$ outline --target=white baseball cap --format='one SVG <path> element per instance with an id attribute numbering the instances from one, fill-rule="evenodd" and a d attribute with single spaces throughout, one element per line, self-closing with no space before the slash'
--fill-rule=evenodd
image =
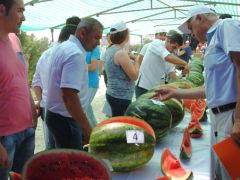
<path id="1" fill-rule="evenodd" d="M 110 28 L 110 34 L 113 34 L 127 30 L 127 27 L 125 22 L 121 21 L 118 22 L 113 24 L 112 24 Z"/>
<path id="2" fill-rule="evenodd" d="M 168 31 L 166 29 L 162 28 L 156 28 L 155 33 L 155 34 L 160 33 L 166 33 Z"/>
<path id="3" fill-rule="evenodd" d="M 180 31 L 186 34 L 190 34 L 192 32 L 188 29 L 187 22 L 188 20 L 193 17 L 199 14 L 213 13 L 213 14 L 217 13 L 212 9 L 211 9 L 208 7 L 204 5 L 197 5 L 192 7 L 191 7 L 188 12 L 187 18 L 185 18 L 183 22 L 178 28 Z"/>

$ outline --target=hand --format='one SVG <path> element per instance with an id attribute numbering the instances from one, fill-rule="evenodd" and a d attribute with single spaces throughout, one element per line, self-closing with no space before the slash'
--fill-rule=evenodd
<path id="1" fill-rule="evenodd" d="M 185 65 L 183 70 L 182 71 L 183 75 L 185 75 L 189 73 L 189 68 L 188 64 L 186 65 Z"/>
<path id="2" fill-rule="evenodd" d="M 239 146 L 240 146 L 240 119 L 236 119 L 233 126 L 231 134 L 231 136 L 236 144 Z"/>
<path id="3" fill-rule="evenodd" d="M 83 131 L 84 137 L 84 143 L 83 141 L 84 145 L 89 144 L 89 141 L 92 129 L 89 125 L 87 128 L 83 128 L 84 133 Z"/>
<path id="4" fill-rule="evenodd" d="M 4 147 L 0 144 L 0 168 L 5 168 L 9 165 L 8 156 L 7 152 Z"/>
<path id="5" fill-rule="evenodd" d="M 41 116 L 40 103 L 40 101 L 37 101 L 36 105 L 35 103 L 36 112 L 38 117 Z"/>
<path id="6" fill-rule="evenodd" d="M 37 127 L 38 119 L 38 118 L 40 114 L 39 111 L 40 113 L 40 105 L 38 110 L 36 105 L 35 108 L 33 106 L 32 111 L 32 116 L 33 120 L 32 118 L 33 126 L 33 128 L 36 128 Z"/>
<path id="7" fill-rule="evenodd" d="M 152 99 L 165 100 L 169 99 L 173 97 L 174 97 L 175 93 L 175 90 L 170 88 L 166 88 L 159 90 L 155 91 L 156 93 L 155 95 L 151 97 Z"/>

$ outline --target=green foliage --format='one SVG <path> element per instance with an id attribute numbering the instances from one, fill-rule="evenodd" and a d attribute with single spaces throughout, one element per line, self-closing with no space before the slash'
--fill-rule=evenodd
<path id="1" fill-rule="evenodd" d="M 44 38 L 38 40 L 33 34 L 29 35 L 28 36 L 25 32 L 21 32 L 18 36 L 21 42 L 23 50 L 23 52 L 25 55 L 26 60 L 29 62 L 28 75 L 28 81 L 30 85 L 34 74 L 37 62 L 44 50 L 45 51 L 49 46 L 49 42 L 48 38 L 44 37 Z"/>

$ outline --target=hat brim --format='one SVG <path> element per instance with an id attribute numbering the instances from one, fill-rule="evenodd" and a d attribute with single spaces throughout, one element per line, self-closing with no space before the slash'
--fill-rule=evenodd
<path id="1" fill-rule="evenodd" d="M 187 21 L 191 18 L 186 18 L 186 20 L 185 18 L 183 22 L 178 28 L 182 33 L 187 34 L 191 34 L 192 33 L 188 28 Z"/>

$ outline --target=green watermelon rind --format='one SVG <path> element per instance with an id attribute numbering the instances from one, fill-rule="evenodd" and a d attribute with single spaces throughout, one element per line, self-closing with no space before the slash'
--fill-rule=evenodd
<path id="1" fill-rule="evenodd" d="M 95 128 L 90 137 L 90 147 L 91 153 L 99 158 L 109 160 L 110 163 L 114 171 L 117 171 L 121 172 L 125 171 L 129 171 L 142 166 L 148 162 L 152 157 L 154 153 L 156 141 L 152 135 L 145 131 L 143 131 L 144 133 L 145 142 L 136 144 L 135 143 L 127 144 L 126 130 L 137 130 L 142 131 L 143 129 L 137 126 L 131 124 L 121 123 L 110 123 L 97 128 Z"/>

